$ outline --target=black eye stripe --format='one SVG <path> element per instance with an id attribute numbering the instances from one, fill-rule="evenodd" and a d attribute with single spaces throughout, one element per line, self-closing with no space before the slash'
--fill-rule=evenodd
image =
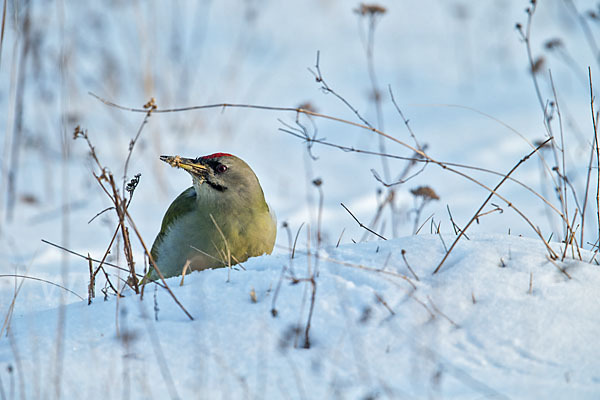
<path id="1" fill-rule="evenodd" d="M 208 166 L 212 169 L 216 171 L 216 168 L 222 164 L 215 159 L 206 159 L 201 157 L 199 163 L 201 163 Z"/>

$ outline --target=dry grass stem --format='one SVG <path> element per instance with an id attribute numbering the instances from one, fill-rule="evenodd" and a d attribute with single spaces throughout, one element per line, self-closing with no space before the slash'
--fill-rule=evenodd
<path id="1" fill-rule="evenodd" d="M 46 283 L 59 288 L 67 292 L 76 296 L 81 300 L 85 300 L 86 299 L 72 290 L 65 287 L 64 286 L 46 279 L 26 275 L 18 274 L 0 274 L 0 278 L 9 278 L 7 277 L 32 280 L 41 282 Z"/>
<path id="2" fill-rule="evenodd" d="M 228 267 L 228 277 L 227 282 L 231 281 L 230 280 L 230 274 L 232 265 L 231 262 L 232 256 L 230 248 L 227 239 L 219 226 L 214 218 L 212 214 L 209 214 L 210 218 L 217 230 L 222 239 L 226 249 L 221 249 L 224 264 Z M 216 246 L 218 251 L 219 249 L 215 244 L 215 248 Z"/>
<path id="3" fill-rule="evenodd" d="M 451 213 L 449 205 L 447 205 L 447 209 L 450 221 L 452 225 L 455 235 L 458 235 L 459 231 L 460 233 L 461 231 L 460 227 L 456 224 Z M 465 233 L 465 237 L 468 241 L 469 239 L 468 237 Z"/>
<path id="4" fill-rule="evenodd" d="M 278 313 L 276 306 L 276 303 L 284 276 L 287 267 L 283 266 L 282 269 L 277 285 L 275 289 L 271 306 L 271 313 L 273 317 L 277 317 Z"/>
<path id="5" fill-rule="evenodd" d="M 359 225 L 362 228 L 373 234 L 378 237 L 384 240 L 388 240 L 385 237 L 374 231 L 368 227 L 366 226 L 356 218 L 352 212 L 342 203 L 340 203 L 342 207 L 346 210 Z"/>
<path id="6" fill-rule="evenodd" d="M 420 281 L 419 277 L 417 275 L 414 271 L 410 266 L 406 258 L 406 250 L 402 248 L 401 253 L 402 257 L 408 269 L 417 281 Z"/>
<path id="7" fill-rule="evenodd" d="M 451 319 L 437 307 L 430 296 L 427 296 L 428 299 L 431 306 L 435 312 L 443 317 L 453 325 L 454 327 L 459 328 L 461 327 L 455 322 Z"/>
<path id="8" fill-rule="evenodd" d="M 595 148 L 596 158 L 597 179 L 596 180 L 596 204 L 597 218 L 598 240 L 600 240 L 600 146 L 598 138 L 598 119 L 599 113 L 594 114 L 594 97 L 593 90 L 591 73 L 591 69 L 588 68 L 590 87 L 590 102 L 591 112 L 593 127 L 593 147 Z M 586 188 L 586 201 L 587 199 L 587 186 Z M 591 158 L 590 161 L 591 164 Z"/>
<path id="9" fill-rule="evenodd" d="M 186 262 L 182 270 L 181 278 L 180 282 L 180 286 L 183 286 L 185 277 L 190 270 L 190 266 L 191 262 L 190 260 L 186 260 Z"/>
<path id="10" fill-rule="evenodd" d="M 542 147 L 546 143 L 553 139 L 549 138 L 518 162 L 495 187 L 471 219 L 456 238 L 451 246 L 448 250 L 443 258 L 433 272 L 434 275 L 438 272 L 464 233 L 477 218 L 485 206 L 497 192 L 500 187 L 517 168 L 526 161 Z M 537 228 L 534 229 L 545 245 L 552 258 L 557 260 L 558 256 L 556 254 L 545 240 Z M 513 204 L 508 203 L 510 207 L 514 208 Z M 529 220 L 525 217 L 528 222 Z"/>
<path id="11" fill-rule="evenodd" d="M 342 123 L 371 131 L 413 151 L 419 156 L 423 158 L 423 162 L 432 163 L 440 167 L 445 170 L 456 174 L 494 194 L 512 208 L 531 228 L 542 240 L 546 243 L 543 237 L 536 226 L 529 219 L 526 215 L 517 208 L 511 202 L 501 195 L 494 192 L 491 188 L 470 176 L 458 170 L 451 168 L 450 164 L 438 161 L 432 158 L 422 151 L 408 144 L 366 124 L 357 123 L 333 116 L 322 114 L 312 111 L 299 108 L 287 107 L 264 106 L 248 104 L 221 103 L 215 104 L 184 107 L 180 108 L 158 109 L 153 112 L 157 113 L 180 112 L 216 108 L 243 108 L 263 110 L 300 113 L 328 120 Z M 104 99 L 90 92 L 90 94 L 105 104 L 125 111 L 136 112 L 148 112 L 144 109 L 125 107 Z M 564 216 L 549 203 L 550 207 L 557 211 L 564 220 Z M 550 254 L 554 252 L 548 247 Z"/>
<path id="12" fill-rule="evenodd" d="M 295 256 L 295 252 L 297 243 L 299 236 L 299 235 L 304 224 L 304 222 L 302 222 L 298 229 L 294 240 L 290 258 L 293 259 Z"/>
<path id="13" fill-rule="evenodd" d="M 128 167 L 133 150 L 142 132 L 144 127 L 147 123 L 153 111 L 157 109 L 157 106 L 154 98 L 152 98 L 142 107 L 147 110 L 146 114 L 142 122 L 139 127 L 135 137 L 131 141 L 129 145 L 129 149 L 127 157 L 125 163 L 123 171 L 123 192 L 125 192 L 126 188 L 127 175 Z"/>
<path id="14" fill-rule="evenodd" d="M 71 250 L 57 244 L 51 242 L 44 239 L 41 239 L 42 242 L 71 254 L 87 260 L 88 260 L 88 257 L 84 255 Z M 128 272 L 128 269 L 119 266 L 108 262 L 104 262 L 103 264 L 122 271 L 127 272 Z M 101 263 L 101 260 L 95 259 L 96 258 L 91 258 L 92 261 L 97 263 Z M 141 277 L 143 276 L 139 275 L 137 276 Z"/>
<path id="15" fill-rule="evenodd" d="M 531 295 L 533 291 L 533 274 L 531 271 L 530 273 L 529 286 L 528 293 Z"/>
<path id="16" fill-rule="evenodd" d="M 424 221 L 414 233 L 414 235 L 418 235 L 419 233 L 428 221 L 432 219 L 434 215 L 434 213 L 432 213 L 429 217 L 424 220 Z"/>
<path id="17" fill-rule="evenodd" d="M 153 258 L 136 226 L 127 209 L 124 209 L 125 215 L 129 223 L 134 230 L 139 241 L 148 257 L 150 262 L 152 266 L 159 276 L 161 280 L 164 287 L 170 295 L 174 301 L 190 320 L 194 320 L 193 316 L 189 313 L 176 297 L 167 284 L 165 280 L 164 276 L 156 264 Z"/>
<path id="18" fill-rule="evenodd" d="M 90 280 L 88 286 L 88 304 L 89 306 L 92 302 L 92 298 L 95 298 L 95 279 L 92 260 L 90 254 L 88 253 L 87 255 L 89 271 L 89 278 Z"/>
<path id="19" fill-rule="evenodd" d="M 338 248 L 341 242 L 343 235 L 345 231 L 345 228 L 343 228 L 341 233 L 339 237 L 335 247 Z"/>
<path id="20" fill-rule="evenodd" d="M 87 130 L 82 130 L 78 125 L 74 132 L 73 138 L 76 139 L 81 137 L 85 139 L 89 147 L 92 158 L 101 171 L 101 175 L 92 174 L 104 192 L 109 198 L 114 205 L 116 211 L 119 218 L 119 225 L 116 229 L 121 229 L 122 236 L 124 241 L 124 248 L 125 254 L 129 267 L 130 278 L 126 281 L 139 295 L 139 281 L 135 272 L 133 257 L 128 230 L 125 226 L 126 222 L 132 227 L 150 262 L 152 267 L 159 277 L 162 283 L 162 287 L 167 290 L 174 301 L 182 310 L 190 320 L 194 319 L 192 316 L 178 300 L 167 284 L 162 273 L 156 264 L 133 220 L 128 211 L 128 207 L 133 195 L 133 191 L 139 182 L 139 175 L 137 175 L 130 181 L 129 185 L 123 184 L 123 190 L 130 193 L 129 201 L 121 197 L 115 183 L 113 175 L 101 164 L 87 133 Z M 156 107 L 152 100 L 144 106 L 147 118 Z M 135 141 L 130 144 L 129 152 L 132 152 Z M 138 137 L 145 123 L 142 124 L 136 138 Z M 106 188 L 105 183 L 112 189 L 112 193 Z"/>
<path id="21" fill-rule="evenodd" d="M 568 272 L 565 269 L 558 265 L 558 263 L 552 258 L 548 256 L 547 259 L 563 274 L 570 280 L 572 279 L 572 278 Z"/>
<path id="22" fill-rule="evenodd" d="M 352 268 L 360 269 L 385 275 L 396 277 L 405 280 L 413 289 L 417 289 L 416 285 L 411 281 L 411 279 L 404 275 L 391 271 L 389 271 L 378 268 L 371 267 L 360 264 L 356 264 L 327 257 L 319 256 L 321 260 L 333 263 L 339 265 Z"/>
<path id="23" fill-rule="evenodd" d="M 3 0 L 3 5 L 2 20 L 0 28 L 0 64 L 1 66 L 2 54 L 3 45 L 4 37 L 5 27 L 7 8 L 7 0 Z"/>
<path id="24" fill-rule="evenodd" d="M 396 314 L 393 310 L 383 298 L 381 295 L 376 292 L 374 292 L 374 294 L 378 302 L 384 306 L 392 316 Z"/>
<path id="25" fill-rule="evenodd" d="M 580 243 L 583 244 L 584 242 L 585 222 L 585 218 L 592 172 L 592 165 L 594 158 L 594 154 L 598 155 L 597 132 L 597 116 L 594 112 L 594 97 L 592 80 L 591 69 L 592 68 L 588 67 L 588 75 L 590 94 L 590 105 L 593 131 L 592 144 L 590 147 L 590 154 L 587 169 L 585 189 L 583 200 L 583 204 L 581 212 L 581 222 Z M 600 224 L 600 213 L 597 220 Z M 600 231 L 598 236 L 600 239 Z M 600 179 L 599 175 L 597 179 Z"/>

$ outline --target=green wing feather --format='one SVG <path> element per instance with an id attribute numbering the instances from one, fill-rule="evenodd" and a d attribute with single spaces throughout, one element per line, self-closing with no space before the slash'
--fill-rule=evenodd
<path id="1" fill-rule="evenodd" d="M 152 257 L 156 260 L 158 255 L 157 252 L 158 245 L 162 242 L 163 238 L 172 222 L 183 215 L 194 210 L 196 206 L 196 192 L 193 186 L 187 189 L 178 196 L 170 205 L 163 218 L 160 231 L 155 240 L 151 251 Z"/>

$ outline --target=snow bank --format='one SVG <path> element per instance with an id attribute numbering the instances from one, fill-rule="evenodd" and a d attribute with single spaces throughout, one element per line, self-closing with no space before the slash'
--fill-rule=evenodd
<path id="1" fill-rule="evenodd" d="M 285 255 L 257 257 L 244 263 L 245 270 L 218 269 L 191 273 L 179 287 L 179 277 L 167 280 L 178 298 L 196 319 L 190 322 L 164 290 L 148 286 L 143 300 L 129 292 L 124 298 L 96 299 L 90 307 L 83 301 L 39 312 L 33 310 L 13 318 L 8 340 L 0 342 L 1 377 L 5 390 L 9 387 L 15 398 L 33 398 L 53 392 L 59 384 L 63 398 L 169 398 L 376 398 L 421 398 L 429 396 L 448 398 L 596 398 L 600 390 L 600 345 L 597 339 L 597 317 L 600 313 L 597 289 L 600 284 L 600 267 L 570 259 L 556 265 L 549 262 L 542 242 L 518 237 L 493 235 L 462 240 L 436 276 L 431 273 L 445 252 L 440 236 L 421 235 L 393 240 L 373 242 L 322 249 L 317 257 L 298 254 L 294 261 Z M 309 269 L 316 272 L 316 298 L 310 331 L 310 349 L 303 348 L 311 291 L 310 282 L 295 283 L 293 278 L 307 278 Z M 404 249 L 406 260 L 419 280 L 409 271 L 401 254 Z M 442 240 L 448 245 L 454 238 L 447 236 Z M 278 315 L 272 316 L 273 305 Z"/>

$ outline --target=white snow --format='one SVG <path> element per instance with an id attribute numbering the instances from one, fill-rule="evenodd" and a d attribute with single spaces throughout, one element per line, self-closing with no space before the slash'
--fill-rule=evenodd
<path id="1" fill-rule="evenodd" d="M 252 166 L 280 222 L 275 253 L 250 259 L 242 267 L 202 271 L 166 281 L 194 320 L 190 321 L 165 290 L 149 283 L 142 299 L 123 283 L 126 275 L 112 268 L 107 272 L 124 297 L 116 298 L 99 274 L 92 303 L 87 305 L 88 261 L 44 243 L 43 239 L 100 260 L 117 225 L 113 210 L 87 222 L 111 203 L 94 181 L 86 142 L 70 140 L 76 124 L 87 130 L 99 158 L 120 183 L 129 145 L 144 116 L 102 105 L 88 91 L 125 106 L 139 107 L 154 96 L 160 108 L 227 102 L 292 107 L 309 101 L 319 112 L 358 122 L 353 112 L 331 94 L 323 94 L 310 71 L 320 50 L 320 66 L 327 83 L 377 126 L 363 43 L 367 25 L 351 11 L 359 4 L 340 0 L 274 1 L 88 2 L 84 1 L 30 2 L 33 38 L 30 57 L 20 69 L 24 39 L 16 24 L 28 8 L 10 1 L 0 61 L 0 125 L 3 129 L 0 192 L 0 399 L 64 398 L 351 399 L 441 398 L 600 399 L 600 274 L 594 244 L 598 235 L 594 169 L 587 206 L 584 238 L 575 230 L 580 250 L 562 245 L 565 232 L 558 215 L 523 186 L 507 181 L 498 192 L 524 213 L 565 260 L 549 261 L 547 249 L 526 221 L 496 196 L 483 212 L 500 207 L 471 226 L 436 275 L 432 274 L 456 237 L 448 213 L 463 228 L 488 195 L 488 191 L 432 163 L 418 176 L 395 188 L 395 216 L 386 208 L 374 229 L 389 240 L 368 235 L 339 204 L 344 203 L 364 224 L 370 224 L 387 193 L 370 171 L 383 175 L 381 158 L 314 145 L 311 159 L 303 142 L 278 130 L 294 122 L 296 114 L 233 108 L 152 115 L 133 151 L 126 177 L 143 174 L 129 210 L 147 245 L 152 243 L 167 205 L 191 183 L 189 176 L 158 161 L 161 154 L 193 157 L 219 151 L 237 154 Z M 434 159 L 507 172 L 532 149 L 528 143 L 548 136 L 528 69 L 525 48 L 513 26 L 526 23 L 527 0 L 484 2 L 426 0 L 417 2 L 381 1 L 388 8 L 376 27 L 374 63 L 383 101 L 383 131 L 407 143 L 413 143 L 387 92 L 388 83 L 417 138 Z M 547 64 L 538 76 L 544 102 L 555 100 L 547 71 L 551 70 L 564 127 L 567 175 L 578 197 L 568 196 L 569 219 L 583 202 L 592 133 L 587 68 L 590 64 L 595 84 L 600 69 L 568 1 L 548 0 L 540 3 L 533 19 L 531 43 L 534 56 L 544 56 Z M 316 137 L 349 147 L 378 152 L 378 140 L 370 131 L 315 118 Z M 554 155 L 545 149 L 523 164 L 513 176 L 560 208 L 548 170 L 541 165 L 540 154 L 554 167 Z M 441 199 L 426 204 L 416 225 L 424 224 L 418 235 L 413 235 L 416 203 L 410 189 L 430 185 Z M 22 142 L 14 152 L 18 83 L 21 69 L 25 75 Z M 460 169 L 493 188 L 502 177 L 477 171 Z M 544 50 L 545 41 L 560 37 L 568 54 Z M 119 240 L 109 254 L 109 261 L 126 267 Z M 131 231 L 138 272 L 144 267 L 143 250 Z M 11 173 L 15 173 L 16 201 L 11 217 L 8 193 Z M 310 348 L 304 348 L 315 273 L 315 299 L 309 334 Z M 411 150 L 387 141 L 387 152 L 410 158 Z M 389 160 L 393 177 L 405 169 L 405 161 Z M 323 208 L 319 211 L 319 192 L 311 182 L 322 178 Z M 589 2 L 575 1 L 581 14 L 591 10 Z M 299 230 L 295 256 L 291 260 L 289 247 Z M 561 131 L 556 113 L 550 124 L 555 135 Z M 586 17 L 594 38 L 598 33 L 596 20 Z M 320 211 L 322 243 L 316 241 Z M 301 121 L 315 134 L 308 118 Z"/>
<path id="2" fill-rule="evenodd" d="M 130 293 L 118 301 L 75 302 L 58 310 L 32 311 L 13 317 L 8 343 L 0 348 L 0 359 L 13 361 L 24 376 L 11 376 L 17 386 L 22 382 L 26 399 L 53 390 L 54 373 L 60 368 L 62 397 L 113 397 L 128 393 L 135 398 L 167 398 L 171 386 L 180 398 L 363 398 L 367 396 L 401 398 L 439 397 L 462 398 L 595 398 L 600 384 L 600 349 L 597 344 L 597 319 L 600 303 L 595 293 L 600 282 L 597 266 L 571 260 L 559 264 L 573 279 L 569 279 L 548 261 L 544 246 L 536 240 L 510 236 L 488 235 L 462 241 L 437 275 L 430 274 L 445 252 L 440 237 L 433 235 L 418 236 L 323 249 L 318 259 L 301 254 L 291 261 L 286 255 L 253 258 L 244 264 L 245 270 L 211 270 L 191 273 L 179 287 L 179 277 L 167 280 L 173 291 L 196 320 L 190 322 L 165 291 L 147 285 L 143 302 Z M 315 305 L 309 335 L 311 349 L 303 349 L 311 288 L 308 282 L 293 284 L 291 277 L 308 277 L 308 268 L 318 269 Z M 412 276 L 402 258 L 402 250 L 419 280 Z M 63 349 L 61 364 L 57 364 L 57 349 Z M 254 290 L 256 303 L 250 298 Z"/>

